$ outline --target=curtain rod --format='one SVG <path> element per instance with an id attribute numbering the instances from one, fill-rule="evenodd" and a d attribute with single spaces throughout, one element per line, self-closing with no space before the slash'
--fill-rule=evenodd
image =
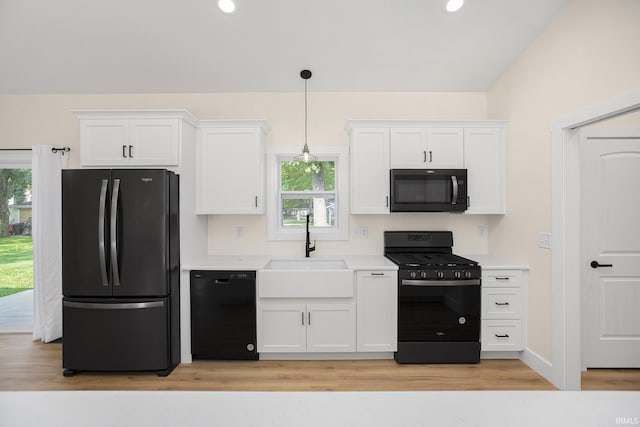
<path id="1" fill-rule="evenodd" d="M 59 150 L 63 156 L 65 154 L 65 152 L 69 152 L 71 151 L 70 147 L 66 146 L 64 147 L 52 147 L 51 151 L 56 154 Z M 26 148 L 21 148 L 17 149 L 0 149 L 0 151 L 32 151 L 32 149 Z"/>

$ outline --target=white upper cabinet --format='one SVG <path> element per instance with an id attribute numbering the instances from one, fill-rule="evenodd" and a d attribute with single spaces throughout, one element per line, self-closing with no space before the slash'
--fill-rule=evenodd
<path id="1" fill-rule="evenodd" d="M 260 120 L 248 121 L 200 121 L 196 146 L 196 214 L 260 214 L 264 213 L 265 187 L 265 134 L 267 130 L 266 123 Z"/>
<path id="2" fill-rule="evenodd" d="M 351 168 L 351 214 L 384 214 L 389 213 L 389 128 L 356 128 L 352 132 L 350 152 Z"/>
<path id="3" fill-rule="evenodd" d="M 80 121 L 81 165 L 87 167 L 102 166 L 106 167 L 179 166 L 181 158 L 181 145 L 183 121 L 188 121 L 192 127 L 196 121 L 189 113 L 183 110 L 119 110 L 115 111 L 73 111 Z"/>
<path id="4" fill-rule="evenodd" d="M 468 172 L 468 188 L 469 206 L 465 214 L 505 214 L 505 165 L 504 128 L 465 128 L 464 145 L 465 159 L 464 166 Z"/>
<path id="5" fill-rule="evenodd" d="M 346 124 L 351 136 L 351 214 L 389 214 L 389 169 L 467 169 L 469 206 L 465 214 L 505 214 L 505 134 L 506 122 L 493 120 L 479 121 L 386 120 L 351 120 Z"/>
<path id="6" fill-rule="evenodd" d="M 408 169 L 427 168 L 450 169 L 463 168 L 463 128 L 391 128 L 390 157 L 390 168 L 395 169 Z"/>

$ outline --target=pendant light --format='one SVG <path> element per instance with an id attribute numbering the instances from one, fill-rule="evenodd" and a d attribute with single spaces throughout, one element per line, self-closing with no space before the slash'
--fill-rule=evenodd
<path id="1" fill-rule="evenodd" d="M 307 141 L 307 80 L 312 77 L 312 72 L 309 70 L 302 70 L 300 73 L 300 77 L 304 80 L 305 86 L 304 92 L 305 94 L 305 101 L 304 105 L 305 113 L 305 117 L 304 128 L 305 132 L 304 141 L 304 145 L 302 150 L 302 154 L 294 157 L 294 160 L 298 161 L 307 162 L 315 161 L 316 157 L 310 154 L 310 153 Z"/>

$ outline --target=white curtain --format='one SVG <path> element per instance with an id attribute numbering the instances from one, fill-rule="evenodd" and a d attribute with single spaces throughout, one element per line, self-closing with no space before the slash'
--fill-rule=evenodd
<path id="1" fill-rule="evenodd" d="M 60 151 L 56 153 L 52 152 L 52 146 L 46 145 L 32 146 L 32 225 L 33 247 L 34 291 L 34 318 L 33 339 L 45 342 L 50 342 L 62 337 L 62 201 L 61 170 L 67 167 L 69 156 Z"/>

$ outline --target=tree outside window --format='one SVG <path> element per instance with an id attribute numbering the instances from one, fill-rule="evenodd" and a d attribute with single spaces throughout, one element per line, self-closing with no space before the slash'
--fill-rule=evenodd
<path id="1" fill-rule="evenodd" d="M 281 212 L 280 225 L 284 228 L 304 227 L 306 223 L 306 215 L 310 215 L 310 225 L 314 227 L 329 228 L 336 226 L 336 185 L 335 161 L 324 160 L 312 162 L 280 161 L 280 198 Z"/>

